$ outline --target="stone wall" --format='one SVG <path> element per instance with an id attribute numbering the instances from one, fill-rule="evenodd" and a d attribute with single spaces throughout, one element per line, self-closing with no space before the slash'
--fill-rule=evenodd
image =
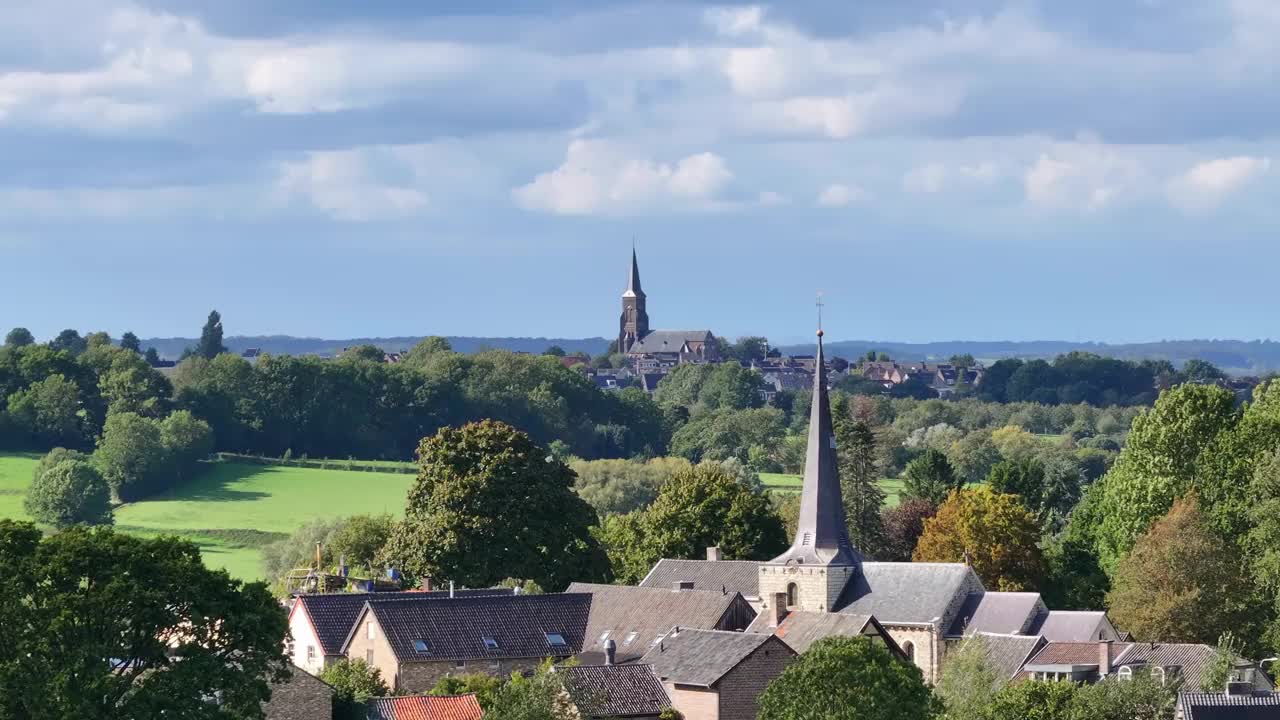
<path id="1" fill-rule="evenodd" d="M 716 683 L 716 688 L 719 692 L 719 719 L 724 720 L 754 720 L 757 716 L 759 696 L 763 693 L 768 684 L 778 677 L 794 659 L 796 655 L 786 644 L 774 636 L 764 643 Z"/>
<path id="2" fill-rule="evenodd" d="M 935 683 L 939 672 L 944 651 L 941 633 L 934 626 L 920 625 L 904 626 L 884 624 L 885 630 L 899 647 L 905 651 L 909 642 L 914 652 L 913 661 L 921 670 L 927 683 Z"/>
<path id="3" fill-rule="evenodd" d="M 846 585 L 854 576 L 857 568 L 789 565 L 762 565 L 760 569 L 759 588 L 762 608 L 768 608 L 774 593 L 786 593 L 789 585 L 794 583 L 797 589 L 794 609 L 816 612 L 828 612 L 838 600 Z"/>
<path id="4" fill-rule="evenodd" d="M 541 658 L 492 661 L 487 660 L 465 661 L 460 664 L 454 660 L 427 662 L 407 662 L 400 665 L 396 689 L 410 693 L 424 693 L 430 690 L 441 678 L 453 675 L 473 674 L 480 673 L 500 677 L 508 677 L 513 672 L 533 672 L 542 662 Z"/>
<path id="5" fill-rule="evenodd" d="M 266 720 L 332 720 L 333 689 L 329 686 L 302 669 L 294 667 L 292 675 L 287 682 L 271 685 L 272 694 L 271 699 L 262 705 Z"/>

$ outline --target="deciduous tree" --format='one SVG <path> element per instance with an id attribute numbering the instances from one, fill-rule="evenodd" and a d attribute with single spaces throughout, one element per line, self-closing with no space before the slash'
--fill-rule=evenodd
<path id="1" fill-rule="evenodd" d="M 89 463 L 83 460 L 65 460 L 40 474 L 28 489 L 24 502 L 24 509 L 33 519 L 60 529 L 77 524 L 97 525 L 111 523 L 110 489 L 100 473 Z"/>
<path id="2" fill-rule="evenodd" d="M 927 500 L 919 498 L 903 498 L 897 507 L 883 509 L 881 521 L 885 536 L 884 546 L 877 559 L 896 562 L 909 562 L 924 528 L 926 521 L 937 513 L 937 506 Z"/>
<path id="3" fill-rule="evenodd" d="M 934 449 L 928 449 L 909 463 L 903 473 L 904 484 L 903 497 L 920 498 L 928 501 L 935 505 L 939 505 L 947 498 L 948 494 L 960 488 L 963 484 L 956 477 L 950 464 L 943 453 Z"/>
<path id="4" fill-rule="evenodd" d="M 34 344 L 35 340 L 34 336 L 27 328 L 21 327 L 16 327 L 7 334 L 5 340 L 5 346 L 12 347 L 21 347 Z"/>
<path id="5" fill-rule="evenodd" d="M 987 713 L 995 696 L 1005 684 L 1007 678 L 1002 677 L 990 661 L 987 643 L 982 635 L 974 634 L 963 640 L 957 648 L 948 652 L 935 691 L 945 708 L 945 720 L 987 720 Z"/>
<path id="6" fill-rule="evenodd" d="M 926 720 L 939 708 L 917 667 L 893 655 L 887 648 L 873 643 L 866 637 L 833 636 L 815 642 L 807 652 L 795 659 L 766 689 L 759 697 L 759 720 Z"/>
<path id="7" fill-rule="evenodd" d="M 509 577 L 531 580 L 546 588 L 558 591 L 572 581 L 603 579 L 608 573 L 608 559 L 589 529 L 598 523 L 596 512 L 573 492 L 574 473 L 523 433 L 502 422 L 486 421 L 457 428 L 446 428 L 419 444 L 419 475 L 409 494 L 405 518 L 397 527 L 387 551 L 389 558 L 411 575 L 446 577 L 466 585 L 484 587 Z"/>
<path id="8" fill-rule="evenodd" d="M 370 698 L 388 696 L 392 692 L 382 677 L 379 669 L 369 665 L 362 659 L 343 659 L 324 668 L 319 677 L 334 689 L 334 720 L 366 720 L 365 704 Z"/>
<path id="9" fill-rule="evenodd" d="M 193 354 L 208 359 L 212 359 L 218 355 L 227 352 L 227 348 L 223 343 L 223 326 L 220 314 L 217 310 L 212 310 L 209 315 L 205 324 L 202 329 L 200 339 L 193 350 Z"/>
<path id="10" fill-rule="evenodd" d="M 1038 548 L 1039 530 L 1036 520 L 1025 508 L 1016 496 L 997 493 L 990 488 L 983 486 L 961 490 L 953 494 L 939 508 L 937 515 L 925 522 L 925 528 L 913 555 L 913 560 L 920 562 L 959 562 L 968 560 L 978 575 L 988 587 L 1004 591 L 1022 591 L 1036 588 L 1043 574 L 1042 558 Z"/>

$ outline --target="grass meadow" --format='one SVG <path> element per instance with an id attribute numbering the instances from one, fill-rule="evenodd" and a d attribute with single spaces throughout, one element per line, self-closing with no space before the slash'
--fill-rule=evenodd
<path id="1" fill-rule="evenodd" d="M 38 461 L 39 455 L 12 454 L 14 455 L 0 455 L 0 519 L 6 518 L 22 520 L 29 519 L 22 507 L 26 489 L 30 483 L 34 468 Z"/>
<path id="2" fill-rule="evenodd" d="M 802 477 L 797 474 L 775 473 L 759 473 L 760 479 L 768 491 L 783 494 L 799 493 L 802 485 Z M 898 506 L 903 488 L 903 481 L 899 479 L 887 478 L 882 478 L 879 483 L 886 496 L 886 506 L 893 507 Z"/>

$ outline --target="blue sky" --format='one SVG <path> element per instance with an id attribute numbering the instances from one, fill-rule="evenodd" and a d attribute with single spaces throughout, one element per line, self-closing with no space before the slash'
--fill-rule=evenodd
<path id="1" fill-rule="evenodd" d="M 16 0 L 0 25 L 0 326 L 25 325 L 44 338 L 64 327 L 155 335 L 195 334 L 210 307 L 222 310 L 229 333 L 336 337 L 410 334 L 592 336 L 614 333 L 631 237 L 636 237 L 654 326 L 768 335 L 779 341 L 811 336 L 814 291 L 825 292 L 829 337 L 896 340 L 1047 339 L 1126 341 L 1203 337 L 1275 338 L 1274 268 L 1280 263 L 1280 150 L 1280 5 L 1271 0 L 1175 0 L 790 2 L 774 5 L 566 0 L 321 2 L 298 0 Z"/>

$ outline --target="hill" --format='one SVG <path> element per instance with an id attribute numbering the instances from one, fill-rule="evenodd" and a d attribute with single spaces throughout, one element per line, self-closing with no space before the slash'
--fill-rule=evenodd
<path id="1" fill-rule="evenodd" d="M 229 350 L 238 354 L 247 349 L 256 348 L 271 354 L 335 356 L 344 348 L 360 345 L 374 345 L 388 352 L 397 352 L 410 349 L 426 336 L 406 336 L 373 338 L 326 339 L 274 335 L 270 336 L 229 336 L 223 340 Z M 606 351 L 610 341 L 604 338 L 482 337 L 465 337 L 451 336 L 446 338 L 456 352 L 471 353 L 487 349 L 501 349 L 517 352 L 540 354 L 554 344 L 569 353 L 584 352 L 594 356 Z M 185 349 L 196 344 L 196 338 L 142 338 L 141 343 L 142 348 L 155 347 L 162 358 L 177 360 Z"/>

